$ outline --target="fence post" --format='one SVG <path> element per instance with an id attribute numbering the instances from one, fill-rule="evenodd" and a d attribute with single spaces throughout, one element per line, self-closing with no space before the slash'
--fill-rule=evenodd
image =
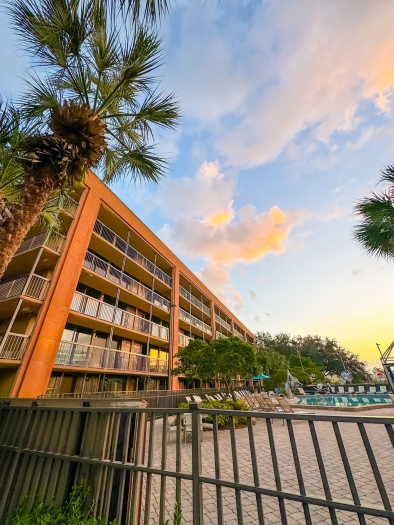
<path id="1" fill-rule="evenodd" d="M 192 417 L 192 483 L 193 505 L 193 525 L 203 525 L 203 499 L 202 484 L 200 481 L 200 476 L 202 472 L 201 443 L 202 434 L 201 413 L 200 409 L 201 407 L 201 403 L 191 403 L 190 406 Z"/>

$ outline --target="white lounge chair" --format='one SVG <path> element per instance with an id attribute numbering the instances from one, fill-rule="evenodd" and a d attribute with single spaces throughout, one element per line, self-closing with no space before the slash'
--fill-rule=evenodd
<path id="1" fill-rule="evenodd" d="M 183 421 L 183 425 L 184 441 L 186 444 L 188 435 L 191 436 L 193 428 L 192 427 L 192 415 L 191 413 L 187 413 L 182 416 Z M 200 417 L 201 431 L 201 440 L 203 440 L 203 429 L 208 429 L 213 430 L 213 424 L 209 423 L 204 423 L 202 420 L 204 417 L 203 413 L 198 416 Z"/>
<path id="2" fill-rule="evenodd" d="M 365 393 L 365 389 L 364 386 L 358 386 L 357 389 L 358 389 L 357 392 L 360 393 Z"/>
<path id="3" fill-rule="evenodd" d="M 353 394 L 354 392 L 354 387 L 348 387 L 348 394 Z"/>
<path id="4" fill-rule="evenodd" d="M 387 387 L 385 385 L 381 385 L 380 388 L 380 393 L 387 393 Z"/>
<path id="5" fill-rule="evenodd" d="M 300 395 L 308 395 L 310 394 L 306 393 L 302 387 L 298 387 L 298 391 Z"/>
<path id="6" fill-rule="evenodd" d="M 344 394 L 345 392 L 344 387 L 342 386 L 338 386 L 338 393 L 340 394 Z"/>
<path id="7" fill-rule="evenodd" d="M 192 401 L 191 397 L 189 396 L 185 396 L 186 401 L 189 403 L 193 402 Z"/>
<path id="8" fill-rule="evenodd" d="M 369 391 L 368 393 L 372 394 L 376 394 L 376 387 L 372 386 L 370 388 L 369 386 Z"/>

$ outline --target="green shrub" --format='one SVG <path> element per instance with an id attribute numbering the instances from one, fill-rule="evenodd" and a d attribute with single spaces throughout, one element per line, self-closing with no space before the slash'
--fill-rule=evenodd
<path id="1" fill-rule="evenodd" d="M 4 525 L 106 525 L 106 521 L 100 518 L 93 518 L 93 507 L 87 510 L 85 506 L 89 491 L 84 485 L 78 485 L 73 487 L 69 501 L 65 503 L 61 509 L 56 509 L 53 503 L 49 504 L 44 504 L 41 497 L 36 497 L 32 505 L 29 505 L 27 498 L 17 507 L 13 515 Z M 120 525 L 115 519 L 111 525 Z"/>
<path id="2" fill-rule="evenodd" d="M 249 411 L 250 409 L 248 405 L 244 401 L 240 400 L 235 401 L 235 402 L 231 399 L 226 399 L 221 401 L 217 400 L 216 401 L 210 400 L 203 400 L 201 404 L 202 408 L 218 410 L 236 410 Z M 229 416 L 222 415 L 218 415 L 217 418 L 218 428 L 228 427 L 230 421 Z M 247 421 L 247 417 L 235 417 L 234 421 L 236 425 L 246 425 Z M 210 415 L 206 415 L 203 420 L 205 422 L 211 423 L 214 421 Z M 181 403 L 178 408 L 189 408 L 189 403 Z"/>

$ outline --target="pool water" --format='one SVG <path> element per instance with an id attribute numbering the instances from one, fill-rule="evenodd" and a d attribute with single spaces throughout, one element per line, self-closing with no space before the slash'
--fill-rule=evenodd
<path id="1" fill-rule="evenodd" d="M 297 395 L 298 400 L 296 403 L 300 405 L 326 406 L 339 407 L 355 407 L 371 405 L 378 405 L 393 404 L 388 394 L 377 394 L 372 395 L 364 394 L 356 395 L 352 394 L 348 395 L 344 394 L 340 395 L 327 394 L 325 395 L 311 395 L 303 396 Z"/>

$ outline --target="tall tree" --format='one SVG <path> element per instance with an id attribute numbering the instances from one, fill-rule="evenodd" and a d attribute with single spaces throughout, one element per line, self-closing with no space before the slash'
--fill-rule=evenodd
<path id="1" fill-rule="evenodd" d="M 393 260 L 394 256 L 394 165 L 388 167 L 382 173 L 379 183 L 389 184 L 388 190 L 381 192 L 373 192 L 371 196 L 360 200 L 355 205 L 355 211 L 360 221 L 355 227 L 354 234 L 355 240 L 364 250 L 367 254 L 389 260 Z"/>
<path id="2" fill-rule="evenodd" d="M 156 34 L 140 24 L 126 23 L 121 2 L 111 2 L 107 0 L 12 0 L 9 11 L 12 24 L 26 50 L 35 58 L 36 64 L 29 80 L 29 87 L 21 102 L 22 117 L 34 122 L 36 133 L 25 138 L 18 156 L 23 168 L 23 183 L 18 201 L 10 207 L 7 219 L 0 227 L 0 277 L 54 190 L 63 189 L 84 178 L 87 169 L 96 168 L 106 184 L 125 177 L 135 182 L 140 179 L 158 182 L 165 172 L 166 160 L 155 154 L 153 140 L 155 127 L 174 128 L 177 124 L 179 109 L 173 95 L 159 91 L 158 81 L 153 75 L 161 63 L 160 40 Z"/>

